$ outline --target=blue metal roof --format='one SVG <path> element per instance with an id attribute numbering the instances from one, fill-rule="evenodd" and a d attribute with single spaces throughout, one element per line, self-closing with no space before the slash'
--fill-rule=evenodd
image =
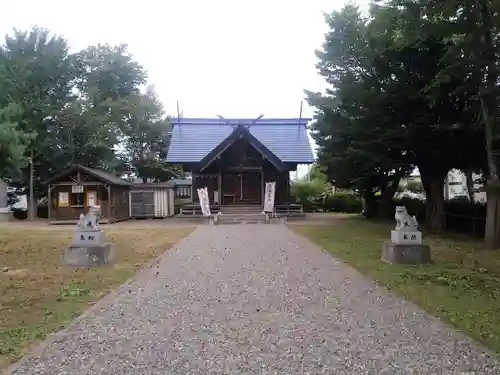
<path id="1" fill-rule="evenodd" d="M 307 134 L 307 123 L 312 119 L 262 119 L 258 120 L 252 119 L 214 119 L 182 118 L 179 123 L 177 119 L 172 120 L 174 126 L 166 161 L 173 163 L 188 163 L 200 161 L 233 132 L 233 126 L 243 123 L 248 124 L 250 133 L 282 161 L 287 162 L 308 164 L 314 162 L 314 158 Z"/>

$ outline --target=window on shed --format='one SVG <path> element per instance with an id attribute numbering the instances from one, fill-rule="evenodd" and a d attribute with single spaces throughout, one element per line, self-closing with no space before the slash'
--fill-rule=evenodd
<path id="1" fill-rule="evenodd" d="M 190 198 L 191 194 L 191 187 L 189 186 L 177 186 L 176 189 L 176 197 L 181 198 Z"/>
<path id="2" fill-rule="evenodd" d="M 84 206 L 85 204 L 85 194 L 83 193 L 71 193 L 70 196 L 70 205 L 73 206 Z"/>

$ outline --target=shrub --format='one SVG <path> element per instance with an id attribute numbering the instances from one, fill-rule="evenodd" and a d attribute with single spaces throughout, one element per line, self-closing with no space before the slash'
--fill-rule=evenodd
<path id="1" fill-rule="evenodd" d="M 37 214 L 38 218 L 48 219 L 48 205 L 46 204 L 39 204 L 37 208 Z"/>
<path id="2" fill-rule="evenodd" d="M 15 219 L 20 220 L 26 220 L 27 218 L 27 210 L 22 208 L 13 208 L 12 210 L 13 216 Z"/>
<path id="3" fill-rule="evenodd" d="M 468 233 L 480 236 L 484 235 L 485 220 L 486 214 L 486 208 L 485 204 L 479 203 L 473 203 L 467 200 L 451 200 L 445 202 L 446 226 L 446 230 L 457 231 L 464 233 Z M 425 201 L 418 199 L 404 198 L 402 199 L 395 199 L 389 202 L 378 201 L 378 214 L 380 218 L 394 220 L 395 207 L 400 205 L 406 207 L 410 215 L 415 215 L 419 224 L 424 224 L 426 213 Z"/>
<path id="4" fill-rule="evenodd" d="M 360 213 L 362 210 L 362 202 L 360 198 L 356 195 L 342 192 L 337 192 L 336 195 L 329 196 L 327 200 L 326 208 L 330 211 L 334 212 L 347 213 Z"/>
<path id="5" fill-rule="evenodd" d="M 23 208 L 12 208 L 13 217 L 18 220 L 26 220 L 28 216 L 28 212 L 27 209 Z M 41 205 L 38 205 L 37 210 L 37 216 L 38 218 L 47 219 L 48 217 L 48 206 L 45 204 Z"/>
<path id="6" fill-rule="evenodd" d="M 309 181 L 297 181 L 292 184 L 291 189 L 291 195 L 296 198 L 297 203 L 302 204 L 304 211 L 310 211 L 319 204 L 321 195 L 323 193 L 327 190 L 327 185 L 323 181 L 317 180 Z"/>

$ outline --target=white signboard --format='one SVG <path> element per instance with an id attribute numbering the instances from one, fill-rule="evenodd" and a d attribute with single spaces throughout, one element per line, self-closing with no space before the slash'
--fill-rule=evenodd
<path id="1" fill-rule="evenodd" d="M 209 200 L 208 191 L 207 187 L 201 189 L 197 189 L 201 209 L 204 216 L 209 216 L 211 215 L 210 210 L 210 205 Z"/>
<path id="2" fill-rule="evenodd" d="M 274 208 L 275 194 L 275 189 L 276 183 L 274 182 L 266 182 L 265 187 L 264 211 L 265 212 L 273 212 Z"/>
<path id="3" fill-rule="evenodd" d="M 72 185 L 72 193 L 83 193 L 84 191 L 84 186 L 82 185 Z"/>

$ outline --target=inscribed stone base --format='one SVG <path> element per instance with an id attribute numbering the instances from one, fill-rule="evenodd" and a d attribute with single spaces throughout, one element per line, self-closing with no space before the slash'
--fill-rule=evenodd
<path id="1" fill-rule="evenodd" d="M 110 242 L 105 244 L 88 246 L 70 245 L 65 251 L 64 257 L 66 264 L 76 267 L 99 267 L 112 265 L 114 258 L 114 252 Z"/>
<path id="2" fill-rule="evenodd" d="M 396 244 L 417 245 L 422 244 L 422 233 L 419 231 L 391 230 L 391 243 Z"/>
<path id="3" fill-rule="evenodd" d="M 385 242 L 383 245 L 382 260 L 389 263 L 406 264 L 425 264 L 431 262 L 431 258 L 430 249 L 428 245 L 420 244 L 396 244 Z"/>
<path id="4" fill-rule="evenodd" d="M 73 245 L 78 246 L 95 246 L 103 244 L 105 240 L 104 235 L 104 231 L 101 229 L 94 230 L 78 230 L 74 233 L 73 238 Z"/>
<path id="5" fill-rule="evenodd" d="M 4 207 L 6 208 L 0 208 L 0 222 L 4 221 L 8 221 L 11 213 L 8 207 Z"/>

